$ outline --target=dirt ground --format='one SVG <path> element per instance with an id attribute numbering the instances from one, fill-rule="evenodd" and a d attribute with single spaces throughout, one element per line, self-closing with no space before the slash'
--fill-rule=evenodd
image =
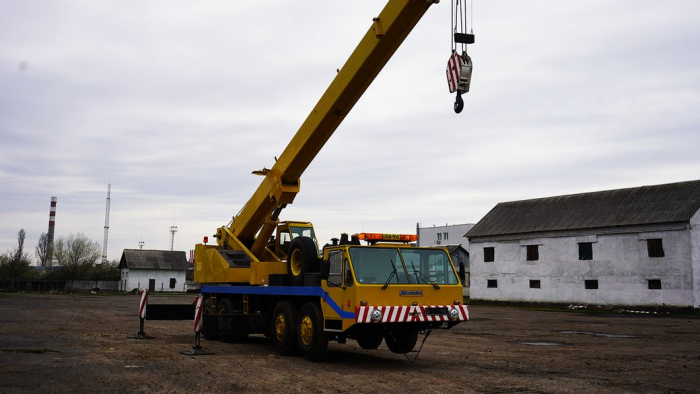
<path id="1" fill-rule="evenodd" d="M 0 296 L 0 393 L 100 393 L 181 392 L 212 393 L 233 392 L 301 393 L 312 392 L 345 393 L 365 392 L 468 393 L 700 393 L 700 319 L 681 317 L 539 311 L 502 307 L 471 306 L 472 320 L 448 330 L 433 331 L 415 363 L 389 351 L 384 344 L 376 351 L 362 350 L 353 340 L 343 345 L 331 342 L 327 355 L 320 362 L 310 362 L 300 357 L 277 356 L 270 339 L 255 335 L 243 344 L 202 340 L 202 345 L 216 354 L 207 356 L 186 356 L 179 352 L 191 350 L 194 340 L 192 321 L 146 321 L 145 333 L 156 337 L 150 340 L 127 339 L 138 332 L 138 295 L 102 296 L 86 295 L 13 294 Z M 186 303 L 194 300 L 194 296 L 152 296 L 148 303 Z"/>

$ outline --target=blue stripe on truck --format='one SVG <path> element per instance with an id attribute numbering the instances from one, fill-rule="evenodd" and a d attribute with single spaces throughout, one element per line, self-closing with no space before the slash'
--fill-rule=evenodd
<path id="1" fill-rule="evenodd" d="M 341 307 L 333 300 L 329 294 L 320 287 L 314 286 L 203 286 L 201 291 L 202 293 L 227 294 L 243 294 L 264 295 L 287 296 L 314 296 L 321 297 L 342 319 L 355 319 L 355 312 L 343 311 Z"/>

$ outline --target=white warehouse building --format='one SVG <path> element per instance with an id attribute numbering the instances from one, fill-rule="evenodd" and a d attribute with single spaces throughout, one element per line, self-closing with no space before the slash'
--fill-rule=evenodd
<path id="1" fill-rule="evenodd" d="M 700 180 L 677 183 L 499 203 L 466 234 L 470 241 L 471 299 L 500 301 L 591 304 L 595 305 L 700 307 Z"/>
<path id="2" fill-rule="evenodd" d="M 137 249 L 124 249 L 119 266 L 121 274 L 121 278 L 119 286 L 120 290 L 129 291 L 136 289 L 141 290 L 146 289 L 152 292 L 186 292 L 186 275 L 189 265 L 184 251 L 143 250 Z"/>

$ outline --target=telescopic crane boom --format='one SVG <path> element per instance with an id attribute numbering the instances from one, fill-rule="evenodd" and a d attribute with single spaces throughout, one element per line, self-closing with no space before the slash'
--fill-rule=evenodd
<path id="1" fill-rule="evenodd" d="M 264 169 L 255 173 L 266 176 L 253 195 L 228 228 L 222 227 L 217 230 L 218 246 L 237 248 L 244 245 L 257 259 L 262 259 L 265 253 L 265 247 L 277 224 L 280 211 L 288 204 L 292 203 L 299 190 L 301 176 L 342 121 L 430 6 L 440 0 L 390 0 L 378 17 L 373 19 L 372 25 L 352 54 L 271 169 Z"/>

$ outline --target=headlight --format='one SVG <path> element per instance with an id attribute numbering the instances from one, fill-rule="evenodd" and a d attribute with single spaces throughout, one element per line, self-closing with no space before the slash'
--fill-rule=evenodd
<path id="1" fill-rule="evenodd" d="M 376 309 L 372 311 L 371 315 L 371 319 L 376 322 L 382 321 L 381 320 L 383 316 L 382 312 L 379 310 Z"/>
<path id="2" fill-rule="evenodd" d="M 459 310 L 455 308 L 454 308 L 450 310 L 449 314 L 451 319 L 453 320 L 457 320 L 459 317 Z"/>

